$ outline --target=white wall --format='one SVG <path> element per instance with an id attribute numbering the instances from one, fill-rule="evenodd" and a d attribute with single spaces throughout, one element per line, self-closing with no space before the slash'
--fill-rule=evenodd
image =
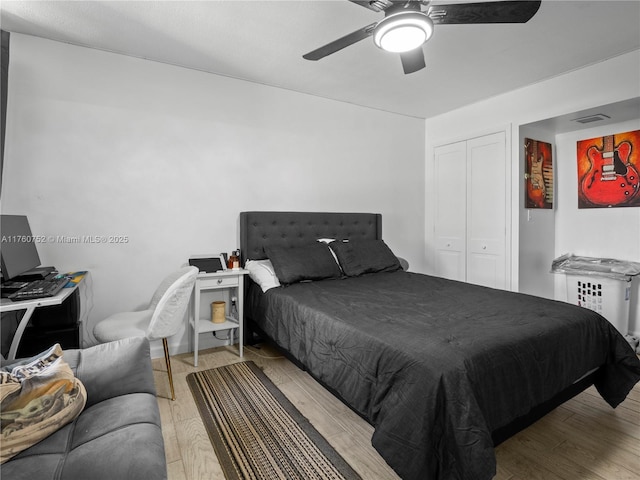
<path id="1" fill-rule="evenodd" d="M 560 184 L 564 187 L 557 191 L 558 209 L 556 215 L 556 249 L 557 253 L 570 252 L 581 255 L 599 257 L 608 257 L 640 261 L 640 207 L 599 208 L 578 209 L 577 141 L 640 129 L 640 118 L 637 120 L 557 135 L 555 141 L 558 161 L 556 173 Z"/>
<path id="2" fill-rule="evenodd" d="M 558 160 L 556 171 L 558 182 L 563 188 L 557 190 L 558 207 L 555 219 L 556 230 L 555 247 L 556 257 L 566 252 L 582 256 L 611 258 L 628 261 L 640 262 L 640 207 L 631 207 L 578 209 L 577 190 L 578 186 L 577 169 L 577 141 L 640 129 L 640 117 L 638 120 L 557 135 L 555 140 Z M 640 294 L 640 278 L 636 277 L 633 281 L 630 303 L 630 321 L 629 330 L 640 335 L 640 310 L 637 305 Z M 555 296 L 559 299 L 566 299 L 566 282 L 563 275 L 556 275 L 555 284 Z M 624 301 L 617 298 L 604 298 L 605 301 Z"/>
<path id="3" fill-rule="evenodd" d="M 60 236 L 104 235 L 127 236 L 126 244 L 42 243 L 37 246 L 43 261 L 62 270 L 89 269 L 93 280 L 88 332 L 94 323 L 111 313 L 143 307 L 164 275 L 185 263 L 190 254 L 229 251 L 238 247 L 238 214 L 244 210 L 362 211 L 383 213 L 383 236 L 395 253 L 408 259 L 415 271 L 423 269 L 424 195 L 424 121 L 234 79 L 12 33 L 5 159 L 2 192 L 2 213 L 27 214 L 34 234 Z M 186 337 L 180 333 L 171 343 L 183 350 L 187 347 Z"/>
<path id="4" fill-rule="evenodd" d="M 640 96 L 640 49 L 630 53 L 481 102 L 426 120 L 426 162 L 425 253 L 428 271 L 432 271 L 433 259 L 433 213 L 430 207 L 433 177 L 432 161 L 434 145 L 474 136 L 492 129 L 499 129 L 506 124 L 511 124 L 512 148 L 512 162 L 520 162 L 520 125 L 633 98 Z M 586 236 L 576 236 L 571 232 L 580 232 L 583 213 L 572 208 L 560 195 L 569 195 L 576 190 L 575 171 L 572 178 L 565 169 L 575 168 L 575 150 L 571 152 L 568 146 L 575 139 L 566 133 L 567 142 L 559 140 L 554 152 L 558 177 L 556 181 L 557 219 L 551 222 L 541 217 L 544 213 L 533 213 L 554 238 L 554 258 L 569 248 L 576 253 L 618 257 L 621 250 L 604 248 L 611 243 L 611 238 L 623 240 L 628 239 L 637 246 L 640 242 L 638 234 L 640 219 L 637 208 L 623 209 L 626 222 L 620 226 L 613 218 L 622 214 L 614 212 L 610 218 L 620 228 L 614 229 L 599 229 Z M 519 290 L 519 278 L 528 274 L 520 269 L 521 263 L 525 268 L 529 259 L 523 258 L 531 247 L 521 236 L 523 232 L 515 228 L 526 213 L 521 198 L 523 194 L 522 166 L 512 168 L 512 238 L 512 290 Z M 640 313 L 636 302 L 633 308 L 631 326 L 637 333 L 640 328 Z M 627 260 L 640 261 L 639 250 L 626 246 Z M 625 75 L 609 75 L 613 71 L 625 71 Z M 578 136 L 588 138 L 582 131 Z M 609 79 L 603 85 L 601 78 Z M 595 215 L 606 215 L 606 211 Z M 526 288 L 533 288 L 530 283 Z"/>
<path id="5" fill-rule="evenodd" d="M 554 209 L 525 209 L 525 190 L 523 185 L 517 198 L 519 214 L 518 291 L 547 298 L 554 298 L 554 274 L 550 273 L 550 267 L 555 256 L 555 210 L 558 204 L 557 198 L 554 198 Z M 552 147 L 552 158 L 557 167 L 558 160 L 555 146 L 555 135 L 551 132 L 529 126 L 520 128 L 519 139 L 520 153 L 524 153 L 524 139 L 528 138 L 550 143 Z M 525 158 L 521 155 L 518 167 L 520 183 L 524 185 L 525 165 Z M 556 187 L 558 182 L 556 177 L 554 181 Z"/>

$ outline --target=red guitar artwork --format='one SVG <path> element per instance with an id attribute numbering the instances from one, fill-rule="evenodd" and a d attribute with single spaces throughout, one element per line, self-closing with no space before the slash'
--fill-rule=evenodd
<path id="1" fill-rule="evenodd" d="M 532 140 L 526 137 L 525 142 L 525 149 L 527 158 L 525 175 L 526 183 L 525 208 L 552 208 L 553 200 L 553 169 L 551 155 L 551 145 L 537 140 Z"/>
<path id="2" fill-rule="evenodd" d="M 543 179 L 542 170 L 543 159 L 542 155 L 538 155 L 537 146 L 537 142 L 535 141 L 531 144 L 527 144 L 527 148 L 532 148 L 532 152 L 529 159 L 529 170 L 525 177 L 529 180 L 527 181 L 528 199 L 536 206 L 542 209 L 545 195 L 545 187 Z"/>
<path id="3" fill-rule="evenodd" d="M 587 157 L 590 163 L 590 167 L 582 179 L 581 184 L 582 195 L 592 204 L 598 206 L 610 206 L 626 204 L 638 194 L 639 179 L 637 170 L 629 161 L 632 150 L 632 144 L 625 140 L 614 146 L 614 136 L 605 136 L 603 140 L 603 147 L 601 151 L 594 144 L 587 149 Z"/>

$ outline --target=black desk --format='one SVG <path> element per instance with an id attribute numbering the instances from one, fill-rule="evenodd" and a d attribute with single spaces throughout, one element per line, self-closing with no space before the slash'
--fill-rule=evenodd
<path id="1" fill-rule="evenodd" d="M 0 313 L 4 313 L 14 311 L 24 310 L 24 314 L 19 322 L 15 333 L 12 340 L 7 359 L 10 360 L 15 360 L 19 345 L 26 328 L 36 309 L 45 307 L 62 305 L 75 291 L 77 296 L 77 292 L 81 281 L 71 286 L 67 286 L 60 291 L 56 296 L 29 300 L 18 301 L 16 302 L 6 298 L 1 298 L 0 309 Z"/>

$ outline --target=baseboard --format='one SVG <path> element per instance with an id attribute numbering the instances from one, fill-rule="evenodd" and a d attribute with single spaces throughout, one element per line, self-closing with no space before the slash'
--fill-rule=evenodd
<path id="1" fill-rule="evenodd" d="M 202 335 L 199 341 L 199 351 L 206 349 L 230 345 L 229 340 L 218 339 L 213 337 L 212 335 L 209 337 Z M 172 343 L 169 340 L 169 354 L 172 356 L 184 353 L 192 352 L 187 339 L 185 339 L 178 343 Z M 150 350 L 151 358 L 164 358 L 164 351 L 161 340 L 159 340 L 150 342 Z M 235 339 L 234 343 L 237 343 L 237 339 Z"/>
<path id="2" fill-rule="evenodd" d="M 211 337 L 207 338 L 204 334 L 199 341 L 199 350 L 201 350 L 223 346 L 229 346 L 229 341 Z M 192 351 L 189 346 L 189 342 L 186 339 L 178 343 L 173 344 L 169 341 L 169 350 L 171 356 Z M 152 358 L 164 358 L 164 353 L 161 340 L 150 342 L 151 349 L 150 350 Z M 640 332 L 635 331 L 628 333 L 640 339 Z M 234 343 L 238 344 L 236 338 Z"/>

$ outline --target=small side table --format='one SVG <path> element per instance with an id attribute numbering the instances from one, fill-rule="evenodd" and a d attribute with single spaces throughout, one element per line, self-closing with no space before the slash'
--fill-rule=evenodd
<path id="1" fill-rule="evenodd" d="M 243 358 L 243 333 L 244 275 L 250 273 L 246 270 L 242 269 L 237 270 L 229 270 L 212 273 L 199 273 L 196 279 L 194 291 L 194 298 L 192 315 L 189 321 L 193 331 L 193 342 L 194 366 L 198 365 L 199 336 L 201 333 L 214 332 L 220 330 L 230 330 L 230 341 L 233 345 L 233 331 L 238 328 L 239 344 L 239 356 Z M 205 318 L 201 318 L 200 307 L 201 291 L 207 291 L 224 290 L 226 289 L 235 290 L 237 301 L 237 318 L 233 318 L 228 310 L 225 322 L 221 323 L 212 323 L 210 313 Z"/>
<path id="2" fill-rule="evenodd" d="M 0 302 L 0 313 L 9 312 L 19 310 L 24 310 L 24 314 L 19 322 L 11 342 L 7 360 L 15 360 L 19 345 L 28 323 L 37 308 L 44 307 L 61 305 L 79 286 L 87 272 L 74 272 L 76 275 L 76 280 L 72 280 L 54 296 L 14 302 L 7 298 L 2 298 Z M 82 346 L 83 337 L 82 332 L 84 327 L 81 316 L 79 319 L 79 338 L 80 346 Z"/>

